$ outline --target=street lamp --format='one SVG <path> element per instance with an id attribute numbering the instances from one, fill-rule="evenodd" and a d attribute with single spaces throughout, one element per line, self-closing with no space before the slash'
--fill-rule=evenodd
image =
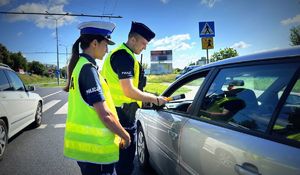
<path id="1" fill-rule="evenodd" d="M 66 58 L 66 65 L 67 69 L 66 74 L 68 71 L 68 50 L 66 45 L 60 44 L 58 45 L 63 46 L 64 46 L 66 51 L 65 50 Z"/>
<path id="2" fill-rule="evenodd" d="M 68 50 L 66 45 L 60 44 L 58 45 L 65 47 L 66 52 L 65 50 L 66 60 L 66 64 L 68 64 Z"/>
<path id="3" fill-rule="evenodd" d="M 57 66 L 56 71 L 57 79 L 57 83 L 59 86 L 59 79 L 60 75 L 59 66 L 59 57 L 58 42 L 58 34 L 57 21 L 61 19 L 61 18 L 65 16 L 62 16 L 58 18 L 51 18 L 48 16 L 44 17 L 47 19 L 55 20 L 56 38 L 56 44 L 57 60 Z"/>

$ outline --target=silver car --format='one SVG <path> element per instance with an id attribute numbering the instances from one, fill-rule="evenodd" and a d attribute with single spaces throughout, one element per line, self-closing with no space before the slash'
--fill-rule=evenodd
<path id="1" fill-rule="evenodd" d="M 184 94 L 178 97 L 184 97 L 169 102 L 163 107 L 158 107 L 145 104 L 143 109 L 139 109 L 136 114 L 138 131 L 137 136 L 137 149 L 139 165 L 143 168 L 148 168 L 150 164 L 159 174 L 169 175 L 182 174 L 193 174 L 212 175 L 221 174 L 254 175 L 258 174 L 275 175 L 300 175 L 300 46 L 288 49 L 279 50 L 232 58 L 202 66 L 186 74 L 175 81 L 162 95 L 168 97 Z"/>

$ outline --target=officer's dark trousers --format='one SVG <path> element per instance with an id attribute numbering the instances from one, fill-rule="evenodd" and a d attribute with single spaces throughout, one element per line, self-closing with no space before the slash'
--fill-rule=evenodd
<path id="1" fill-rule="evenodd" d="M 114 163 L 110 164 L 97 164 L 86 162 L 79 162 L 78 160 L 77 164 L 79 165 L 81 172 L 82 175 L 112 175 L 113 173 L 114 167 Z"/>
<path id="2" fill-rule="evenodd" d="M 126 129 L 126 131 L 130 134 L 131 140 L 132 141 L 131 144 L 128 148 L 124 149 L 120 149 L 120 153 L 119 160 L 116 164 L 116 169 L 117 175 L 130 175 L 132 172 L 134 168 L 134 164 L 133 163 L 135 155 L 136 145 L 136 138 L 135 140 L 136 134 L 136 130 L 135 128 L 133 129 Z"/>
<path id="3" fill-rule="evenodd" d="M 131 139 L 131 144 L 128 148 L 124 149 L 120 149 L 119 161 L 116 164 L 116 169 L 117 175 L 130 175 L 133 171 L 134 167 L 134 163 L 133 163 L 135 155 L 136 145 L 136 127 L 133 126 L 136 124 L 132 123 L 128 123 L 128 120 L 125 119 L 126 117 L 125 113 L 119 108 L 116 108 L 120 122 L 122 125 L 130 135 Z"/>

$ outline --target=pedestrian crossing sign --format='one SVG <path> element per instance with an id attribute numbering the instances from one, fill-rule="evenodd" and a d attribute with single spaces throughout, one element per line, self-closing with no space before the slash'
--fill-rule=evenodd
<path id="1" fill-rule="evenodd" d="M 202 49 L 213 49 L 214 48 L 214 44 L 213 37 L 208 37 L 210 38 L 201 38 L 202 44 Z"/>
<path id="2" fill-rule="evenodd" d="M 214 23 L 213 21 L 211 22 L 199 22 L 199 31 L 200 37 L 213 37 L 215 36 L 215 32 Z"/>

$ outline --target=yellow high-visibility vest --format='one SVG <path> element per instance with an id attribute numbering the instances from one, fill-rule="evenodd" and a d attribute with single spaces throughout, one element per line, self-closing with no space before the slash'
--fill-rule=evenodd
<path id="1" fill-rule="evenodd" d="M 101 73 L 105 80 L 106 80 L 112 94 L 112 98 L 116 107 L 120 107 L 125 103 L 130 104 L 128 103 L 136 102 L 141 108 L 142 102 L 134 99 L 132 99 L 126 96 L 125 95 L 120 84 L 118 76 L 114 71 L 111 65 L 111 56 L 116 52 L 120 50 L 124 50 L 129 54 L 131 55 L 134 60 L 134 67 L 133 86 L 137 88 L 138 88 L 139 79 L 140 73 L 139 64 L 134 54 L 130 49 L 125 46 L 125 44 L 122 44 L 111 52 L 107 57 L 104 62 Z M 120 59 L 127 59 L 125 58 L 117 58 Z"/>
<path id="2" fill-rule="evenodd" d="M 82 68 L 85 64 L 92 64 L 85 58 L 80 56 L 79 60 L 74 69 L 71 78 L 71 85 L 69 90 L 68 103 L 68 112 L 65 131 L 64 144 L 64 154 L 66 157 L 74 159 L 80 161 L 103 164 L 107 164 L 117 162 L 119 158 L 119 144 L 120 138 L 115 134 L 108 129 L 103 123 L 97 113 L 93 107 L 88 105 L 84 100 L 81 95 L 79 87 L 79 75 Z M 116 118 L 117 117 L 117 113 L 111 97 L 109 89 L 105 81 L 100 74 L 100 81 L 105 99 L 105 101 L 109 108 Z"/>

